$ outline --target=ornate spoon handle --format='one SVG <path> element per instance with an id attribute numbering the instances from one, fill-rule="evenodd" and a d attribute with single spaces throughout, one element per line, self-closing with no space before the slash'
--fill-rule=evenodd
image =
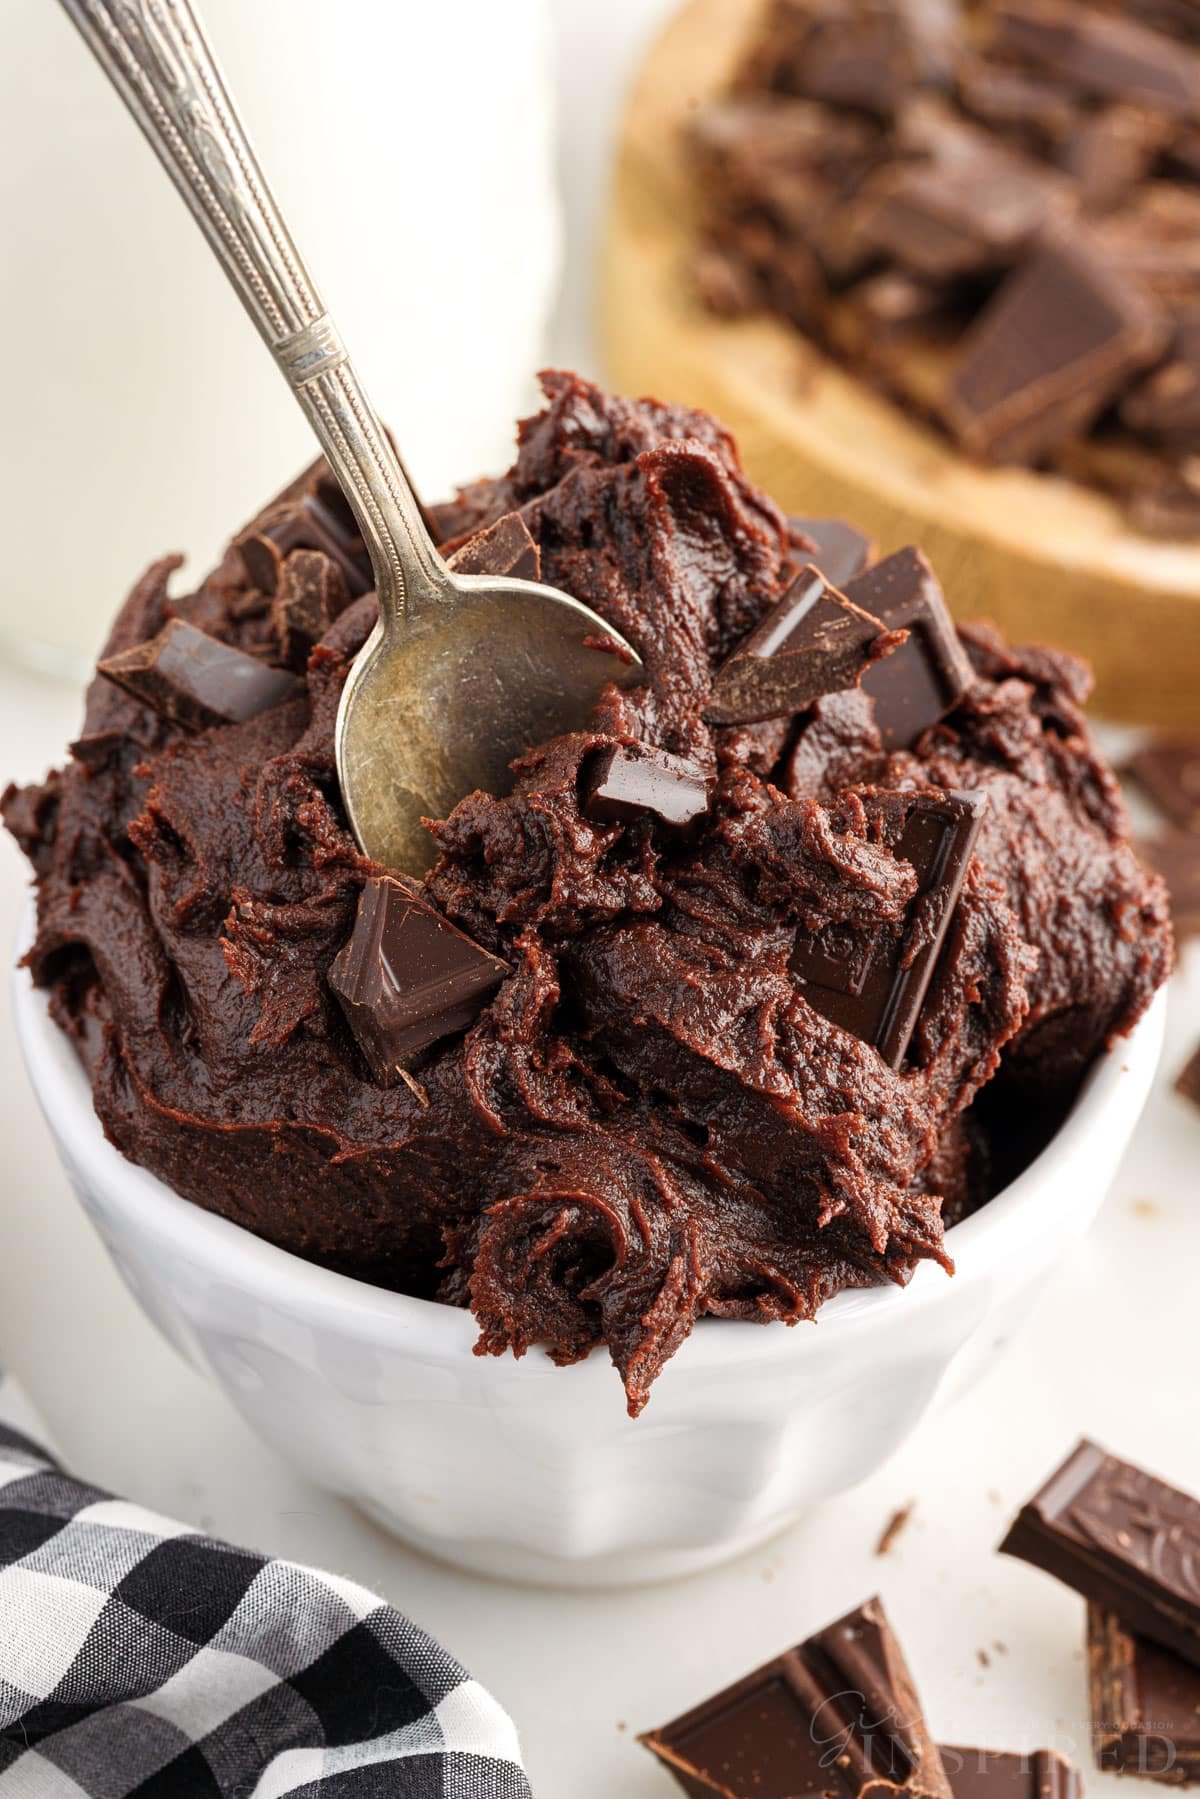
<path id="1" fill-rule="evenodd" d="M 356 515 L 371 558 L 383 616 L 403 616 L 413 589 L 444 588 L 446 572 L 422 519 L 419 504 L 276 205 L 190 0 L 61 0 L 184 197 L 303 408 Z"/>

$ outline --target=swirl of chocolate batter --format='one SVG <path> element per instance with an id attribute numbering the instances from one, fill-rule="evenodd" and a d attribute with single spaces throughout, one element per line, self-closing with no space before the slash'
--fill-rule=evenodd
<path id="1" fill-rule="evenodd" d="M 344 608 L 307 659 L 306 688 L 249 721 L 186 731 L 104 680 L 94 682 L 70 765 L 39 787 L 5 795 L 5 816 L 38 873 L 38 931 L 28 962 L 90 1072 L 97 1110 L 114 1145 L 186 1196 L 293 1252 L 382 1285 L 473 1309 L 485 1352 L 543 1347 L 564 1363 L 605 1342 L 638 1412 L 657 1373 L 703 1315 L 795 1321 L 842 1288 L 906 1279 L 922 1257 L 946 1263 L 945 1220 L 980 1200 L 984 1160 L 971 1099 L 1001 1068 L 999 1106 L 1072 1084 L 1110 1035 L 1130 1028 L 1167 972 L 1171 954 L 1163 887 L 1134 860 L 1117 791 L 1078 712 L 1087 679 L 1069 657 L 1008 648 L 982 629 L 961 634 L 978 679 L 953 712 L 908 751 L 886 754 L 863 692 L 829 695 L 795 721 L 710 730 L 703 717 L 715 670 L 791 583 L 812 546 L 744 476 L 731 438 L 705 414 L 609 397 L 578 378 L 554 374 L 507 477 L 470 487 L 437 515 L 448 552 L 513 510 L 539 544 L 544 577 L 597 609 L 644 657 L 648 684 L 628 696 L 611 688 L 585 730 L 530 750 L 508 797 L 473 794 L 433 828 L 441 858 L 424 883 L 427 899 L 512 969 L 469 1029 L 427 1052 L 415 1091 L 373 1079 L 327 982 L 372 869 L 349 836 L 333 768 L 333 719 L 348 664 L 371 626 L 375 601 L 329 577 L 313 586 Z M 886 933 L 913 898 L 915 873 L 879 828 L 876 792 L 981 790 L 990 800 L 935 982 L 900 1068 L 807 1004 L 788 964 L 796 933 L 839 921 Z M 254 555 L 233 549 L 193 596 L 167 597 L 176 558 L 153 565 L 125 602 L 106 653 L 142 643 L 174 616 L 270 661 L 297 663 L 274 597 L 253 586 Z M 612 745 L 645 745 L 718 764 L 708 813 L 684 832 L 645 820 L 594 823 L 581 808 L 581 767 Z M 313 471 L 284 498 L 318 490 Z"/>

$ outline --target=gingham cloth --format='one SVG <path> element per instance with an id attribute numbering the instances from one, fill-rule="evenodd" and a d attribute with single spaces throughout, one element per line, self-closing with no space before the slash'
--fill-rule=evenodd
<path id="1" fill-rule="evenodd" d="M 27 1430 L 16 1427 L 21 1402 L 0 1374 L 0 1799 L 384 1799 L 531 1799 L 513 1724 L 494 1700 L 431 1639 L 371 1593 L 343 1579 L 232 1547 L 70 1478 Z"/>

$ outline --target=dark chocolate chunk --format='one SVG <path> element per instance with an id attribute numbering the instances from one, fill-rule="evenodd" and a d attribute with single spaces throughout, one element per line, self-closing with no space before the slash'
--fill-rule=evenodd
<path id="1" fill-rule="evenodd" d="M 241 722 L 305 692 L 301 680 L 213 637 L 182 620 L 172 618 L 155 637 L 101 661 L 97 666 L 101 675 L 185 730 L 199 730 L 217 724 Z"/>
<path id="2" fill-rule="evenodd" d="M 585 798 L 582 809 L 588 818 L 602 824 L 630 822 L 650 817 L 667 826 L 683 828 L 706 813 L 715 781 L 715 766 L 706 768 L 696 760 L 672 755 L 645 744 L 615 745 L 596 754 L 584 771 Z"/>
<path id="3" fill-rule="evenodd" d="M 923 277 L 940 282 L 1010 264 L 1047 220 L 1052 185 L 1035 164 L 1025 168 L 1016 156 L 998 149 L 932 164 L 896 165 L 879 172 L 865 187 L 857 206 L 856 231 L 861 241 Z"/>
<path id="4" fill-rule="evenodd" d="M 999 0 L 989 9 L 998 47 L 1040 64 L 1074 87 L 1096 98 L 1138 102 L 1182 120 L 1200 120 L 1200 58 L 1189 48 L 1133 21 L 1074 0 Z"/>
<path id="5" fill-rule="evenodd" d="M 1181 944 L 1194 936 L 1200 936 L 1200 832 L 1177 830 L 1149 839 L 1138 840 L 1138 850 L 1144 861 L 1161 875 L 1168 889 L 1173 927 L 1177 943 Z"/>
<path id="6" fill-rule="evenodd" d="M 1180 1072 L 1175 1081 L 1175 1089 L 1184 1097 L 1200 1108 L 1200 1046 L 1198 1046 Z"/>
<path id="7" fill-rule="evenodd" d="M 873 543 L 867 535 L 848 522 L 839 518 L 811 517 L 794 517 L 789 521 L 815 546 L 811 560 L 832 587 L 840 589 L 866 569 L 873 553 Z"/>
<path id="8" fill-rule="evenodd" d="M 979 832 L 985 801 L 974 793 L 921 794 L 904 792 L 873 794 L 868 805 L 893 853 L 911 864 L 917 876 L 917 891 L 898 934 L 862 930 L 840 920 L 816 933 L 797 935 L 789 966 L 805 1000 L 819 1012 L 875 1048 L 891 1066 L 898 1067 L 904 1059 L 932 981 Z"/>
<path id="9" fill-rule="evenodd" d="M 540 548 L 519 513 L 508 513 L 469 539 L 448 560 L 449 567 L 457 573 L 501 576 L 510 575 L 516 578 L 537 582 L 542 577 Z"/>
<path id="10" fill-rule="evenodd" d="M 889 630 L 858 600 L 851 602 L 828 584 L 820 571 L 809 565 L 749 633 L 715 675 L 704 717 L 713 724 L 732 725 L 788 717 L 805 710 L 822 695 L 854 685 L 879 651 L 891 654 L 902 640 L 889 638 Z"/>
<path id="11" fill-rule="evenodd" d="M 283 559 L 277 587 L 269 603 L 270 614 L 279 645 L 281 659 L 288 667 L 303 668 L 310 651 L 349 604 L 350 594 L 343 575 L 337 564 L 321 550 L 295 549 Z"/>
<path id="12" fill-rule="evenodd" d="M 883 1799 L 902 1794 L 918 1799 L 950 1799 L 950 1788 L 932 1742 L 903 1653 L 878 1599 L 874 1599 L 662 1728 L 638 1739 L 671 1771 L 682 1790 L 697 1799 L 851 1799 L 869 1793 Z"/>
<path id="13" fill-rule="evenodd" d="M 1079 1771 L 1074 1764 L 1055 1751 L 1041 1750 L 1023 1754 L 956 1745 L 939 1745 L 939 1752 L 955 1799 L 1083 1799 L 1083 1784 Z"/>
<path id="14" fill-rule="evenodd" d="M 936 577 L 921 551 L 907 547 L 878 563 L 847 586 L 846 597 L 893 631 L 908 630 L 908 638 L 892 655 L 872 665 L 861 680 L 862 690 L 872 697 L 876 722 L 887 750 L 911 748 L 926 729 L 940 721 L 975 683 L 974 671 L 959 640 Z"/>
<path id="15" fill-rule="evenodd" d="M 1001 1552 L 1014 1555 L 1050 1573 L 1094 1603 L 1119 1613 L 1127 1626 L 1200 1665 L 1200 1501 L 1084 1440 L 1019 1514 L 1001 1546 Z"/>
<path id="16" fill-rule="evenodd" d="M 1122 773 L 1129 775 L 1159 809 L 1181 829 L 1200 833 L 1200 738 L 1164 737 L 1148 744 L 1132 755 Z"/>
<path id="17" fill-rule="evenodd" d="M 1090 424 L 1124 383 L 1161 353 L 1166 329 L 1163 317 L 1141 289 L 1078 244 L 1061 241 L 1044 243 L 1002 285 L 965 335 L 960 362 L 948 386 L 945 405 L 947 421 L 969 453 L 994 461 L 1035 461 Z"/>
<path id="18" fill-rule="evenodd" d="M 278 589 L 283 563 L 289 552 L 299 548 L 319 550 L 336 563 L 353 598 L 367 592 L 372 584 L 369 562 L 346 507 L 345 514 L 327 498 L 302 492 L 268 510 L 235 543 L 250 581 L 264 593 L 274 594 Z"/>
<path id="19" fill-rule="evenodd" d="M 1082 116 L 1061 146 L 1061 163 L 1078 184 L 1084 210 L 1099 211 L 1111 208 L 1129 196 L 1147 177 L 1171 134 L 1161 117 L 1136 106 L 1118 104 Z"/>
<path id="20" fill-rule="evenodd" d="M 406 883 L 391 876 L 370 878 L 363 889 L 351 937 L 329 968 L 329 983 L 374 1074 L 384 1082 L 405 1068 L 416 1055 L 444 1037 L 464 1030 L 473 1023 L 486 999 L 511 971 L 504 961 L 488 952 L 429 905 Z"/>
<path id="21" fill-rule="evenodd" d="M 1099 1769 L 1139 1776 L 1176 1787 L 1200 1783 L 1200 1669 L 1152 1642 L 1129 1631 L 1116 1615 L 1092 1604 L 1088 1609 L 1087 1646 L 1093 1746 Z"/>
<path id="22" fill-rule="evenodd" d="M 1015 131 L 1030 138 L 1036 146 L 1058 144 L 1072 131 L 1080 115 L 1078 107 L 1058 82 L 1029 70 L 967 55 L 961 59 L 957 72 L 957 93 L 963 108 L 975 118 L 998 129 Z"/>

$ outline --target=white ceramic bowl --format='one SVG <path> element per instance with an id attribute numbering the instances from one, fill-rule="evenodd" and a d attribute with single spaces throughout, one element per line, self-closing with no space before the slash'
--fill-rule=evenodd
<path id="1" fill-rule="evenodd" d="M 219 1384 L 256 1432 L 313 1481 L 353 1500 L 389 1530 L 440 1558 L 489 1575 L 585 1586 L 675 1576 L 733 1557 L 771 1536 L 806 1507 L 862 1481 L 887 1459 L 934 1401 L 961 1392 L 1000 1350 L 1046 1275 L 1088 1230 L 1147 1097 L 1161 1048 L 1165 1002 L 1162 994 L 1134 1033 L 1099 1062 L 1055 1140 L 1014 1184 L 950 1233 L 956 1277 L 923 1263 L 908 1287 L 844 1293 L 825 1305 L 815 1326 L 704 1321 L 663 1373 L 640 1420 L 626 1417 L 620 1381 L 603 1353 L 563 1370 L 538 1351 L 519 1361 L 474 1356 L 475 1324 L 466 1312 L 379 1289 L 307 1263 L 186 1201 L 109 1145 L 94 1114 L 88 1083 L 69 1043 L 49 1019 L 45 998 L 19 973 L 15 1011 L 29 1075 L 73 1185 L 129 1287 L 170 1341 Z"/>

